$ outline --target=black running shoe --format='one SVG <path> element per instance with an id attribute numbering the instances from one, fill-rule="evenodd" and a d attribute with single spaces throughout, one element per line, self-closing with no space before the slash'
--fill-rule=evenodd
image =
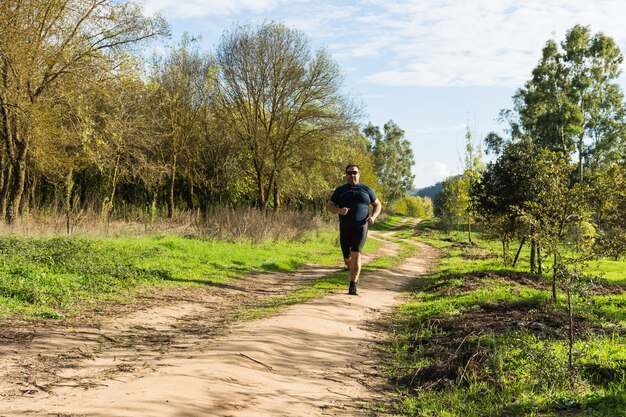
<path id="1" fill-rule="evenodd" d="M 358 295 L 357 286 L 357 282 L 352 282 L 351 280 L 348 293 L 350 295 Z"/>

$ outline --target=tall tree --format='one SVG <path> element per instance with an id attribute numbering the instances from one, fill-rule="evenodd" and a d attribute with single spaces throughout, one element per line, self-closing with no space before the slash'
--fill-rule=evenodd
<path id="1" fill-rule="evenodd" d="M 175 183 L 178 178 L 183 178 L 189 190 L 190 198 L 193 199 L 193 186 L 200 181 L 199 161 L 201 157 L 201 148 L 204 143 L 203 128 L 208 117 L 208 111 L 214 92 L 215 69 L 210 56 L 199 51 L 197 40 L 185 35 L 178 47 L 171 49 L 165 57 L 155 59 L 152 76 L 152 80 L 156 89 L 153 116 L 154 131 L 161 146 L 162 162 L 169 170 L 168 217 L 172 218 L 175 204 Z"/>
<path id="2" fill-rule="evenodd" d="M 414 176 L 411 170 L 414 163 L 413 151 L 409 142 L 405 137 L 405 131 L 391 120 L 383 126 L 383 132 L 381 132 L 379 127 L 370 123 L 364 128 L 363 132 L 370 141 L 374 158 L 375 169 L 384 193 L 389 201 L 393 201 L 406 195 L 409 191 L 413 189 Z"/>
<path id="3" fill-rule="evenodd" d="M 520 135 L 529 135 L 535 142 L 552 150 L 569 155 L 577 154 L 579 181 L 583 181 L 584 162 L 596 164 L 615 157 L 616 148 L 623 139 L 625 130 L 626 112 L 623 101 L 623 95 L 617 82 L 623 57 L 613 39 L 601 33 L 592 36 L 589 27 L 577 25 L 568 31 L 564 41 L 559 45 L 552 40 L 548 41 L 542 52 L 542 57 L 537 67 L 533 70 L 532 77 L 514 96 L 515 108 L 520 117 L 519 124 L 513 131 Z"/>
<path id="4" fill-rule="evenodd" d="M 279 207 L 281 189 L 288 179 L 288 170 L 306 170 L 310 161 L 310 150 L 315 149 L 322 156 L 327 144 L 339 137 L 348 135 L 359 112 L 349 100 L 340 93 L 343 79 L 338 66 L 326 52 L 321 50 L 313 54 L 303 33 L 276 23 L 265 23 L 254 29 L 249 26 L 240 27 L 224 35 L 217 50 L 216 59 L 219 69 L 218 81 L 220 108 L 218 115 L 221 121 L 243 146 L 244 156 L 251 166 L 256 188 L 256 203 L 266 209 L 272 201 L 275 210 Z"/>
<path id="5" fill-rule="evenodd" d="M 7 185 L 6 200 L 6 220 L 10 223 L 16 218 L 22 197 L 32 139 L 31 120 L 35 106 L 55 100 L 55 91 L 63 80 L 80 76 L 84 82 L 89 82 L 89 68 L 114 68 L 121 58 L 120 52 L 139 42 L 167 32 L 165 22 L 159 18 L 153 19 L 144 17 L 139 6 L 124 1 L 102 0 L 22 0 L 0 2 L 0 105 L 0 140 L 5 149 L 9 164 L 5 164 L 4 180 Z"/>
<path id="6" fill-rule="evenodd" d="M 471 189 L 478 183 L 485 168 L 483 160 L 483 152 L 480 144 L 476 144 L 469 125 L 466 128 L 466 142 L 464 164 L 464 170 L 461 178 L 462 194 L 465 196 L 464 201 L 466 215 L 468 235 L 468 241 L 472 244 L 472 225 L 475 215 L 475 204 L 473 196 L 471 194 Z"/>

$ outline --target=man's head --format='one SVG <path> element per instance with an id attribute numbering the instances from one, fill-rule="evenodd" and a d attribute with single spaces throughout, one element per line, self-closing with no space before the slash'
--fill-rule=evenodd
<path id="1" fill-rule="evenodd" d="M 359 181 L 360 177 L 360 168 L 355 164 L 348 164 L 346 167 L 345 171 L 347 179 L 348 184 L 352 185 L 356 185 Z"/>

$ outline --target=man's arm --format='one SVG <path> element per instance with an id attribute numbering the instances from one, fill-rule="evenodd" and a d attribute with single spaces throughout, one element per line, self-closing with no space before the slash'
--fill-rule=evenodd
<path id="1" fill-rule="evenodd" d="M 379 199 L 377 199 L 371 204 L 373 208 L 373 211 L 371 215 L 371 216 L 367 218 L 368 225 L 372 225 L 380 214 L 382 209 L 382 205 Z"/>
<path id="2" fill-rule="evenodd" d="M 342 208 L 333 202 L 329 200 L 327 206 L 327 207 L 332 213 L 345 216 L 348 212 L 350 208 L 344 207 Z"/>

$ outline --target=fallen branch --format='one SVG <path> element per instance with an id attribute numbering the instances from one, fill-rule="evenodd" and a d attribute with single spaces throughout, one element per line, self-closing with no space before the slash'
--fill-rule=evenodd
<path id="1" fill-rule="evenodd" d="M 270 366 L 249 356 L 245 354 L 241 353 L 238 354 L 250 360 L 263 366 L 269 370 L 269 371 L 273 372 L 273 368 Z"/>

